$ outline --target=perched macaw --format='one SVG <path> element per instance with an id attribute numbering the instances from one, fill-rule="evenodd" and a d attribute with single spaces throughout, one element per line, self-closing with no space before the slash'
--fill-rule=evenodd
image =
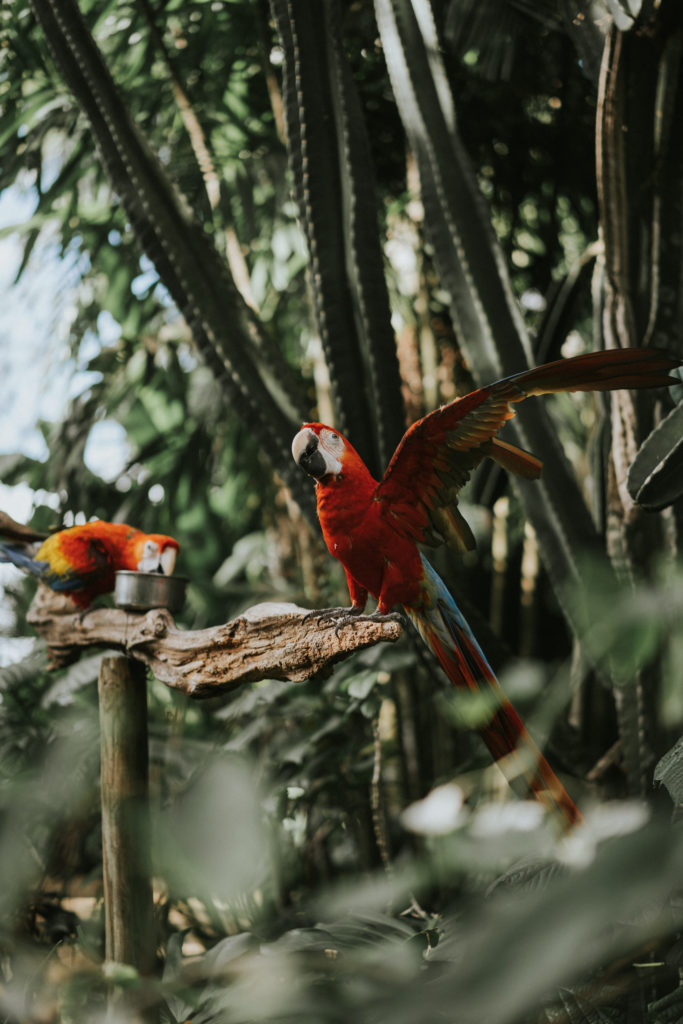
<path id="1" fill-rule="evenodd" d="M 482 693 L 492 711 L 479 733 L 511 782 L 518 779 L 569 827 L 581 819 L 579 811 L 526 730 L 511 702 L 507 699 L 472 632 L 449 591 L 417 546 L 445 540 L 463 551 L 474 547 L 474 536 L 457 507 L 457 493 L 485 456 L 510 471 L 530 479 L 539 477 L 542 463 L 530 454 L 494 436 L 513 414 L 513 404 L 532 396 L 555 392 L 667 386 L 679 382 L 667 373 L 682 362 L 654 349 L 632 349 L 598 352 L 556 361 L 522 372 L 454 400 L 414 423 L 402 438 L 381 481 L 376 481 L 350 443 L 333 428 L 319 423 L 306 423 L 293 439 L 292 454 L 299 467 L 316 479 L 317 511 L 327 548 L 344 565 L 352 608 L 332 610 L 332 614 L 363 612 L 369 593 L 378 601 L 377 615 L 386 615 L 398 605 L 408 615 L 454 685 Z"/>
<path id="2" fill-rule="evenodd" d="M 128 525 L 97 520 L 58 531 L 50 536 L 35 550 L 26 545 L 0 543 L 0 561 L 10 562 L 34 575 L 53 590 L 68 594 L 79 607 L 86 608 L 94 598 L 114 589 L 115 571 L 121 570 L 172 573 L 179 548 L 178 542 L 170 537 L 158 534 L 147 534 Z"/>

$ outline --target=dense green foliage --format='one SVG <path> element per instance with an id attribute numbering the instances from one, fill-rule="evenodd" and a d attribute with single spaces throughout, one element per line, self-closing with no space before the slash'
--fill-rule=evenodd
<path id="1" fill-rule="evenodd" d="M 682 106 L 681 17 L 675 2 L 586 5 L 574 21 L 555 3 L 392 0 L 366 4 L 241 1 L 16 0 L 2 10 L 0 190 L 21 187 L 35 201 L 31 218 L 6 230 L 23 238 L 22 282 L 41 272 L 57 253 L 73 290 L 68 339 L 73 396 L 59 421 L 41 423 L 48 459 L 0 454 L 1 481 L 33 488 L 35 525 L 44 528 L 95 515 L 174 535 L 182 544 L 180 571 L 192 581 L 181 623 L 190 628 L 224 621 L 258 600 L 281 599 L 322 606 L 344 602 L 343 573 L 324 551 L 314 525 L 309 482 L 294 472 L 287 449 L 302 416 L 335 420 L 379 467 L 406 423 L 475 383 L 577 349 L 654 340 L 683 355 L 678 298 L 682 144 L 672 126 Z M 448 692 L 437 670 L 407 637 L 395 648 L 376 647 L 339 666 L 331 678 L 297 685 L 265 680 L 225 699 L 196 703 L 149 679 L 159 978 L 142 980 L 123 965 L 104 967 L 97 775 L 96 656 L 50 675 L 40 649 L 0 670 L 0 767 L 2 898 L 2 1020 L 98 1020 L 111 983 L 167 1021 L 475 1021 L 673 1021 L 680 1018 L 680 905 L 670 895 L 679 883 L 682 841 L 670 811 L 681 803 L 681 615 L 680 406 L 673 390 L 628 412 L 583 395 L 534 404 L 519 417 L 519 437 L 545 461 L 544 480 L 512 491 L 500 474 L 482 466 L 462 498 L 480 543 L 477 554 L 460 561 L 438 552 L 438 563 L 520 710 L 589 810 L 584 831 L 561 842 L 531 806 L 509 802 L 488 756 L 463 723 L 476 721 L 478 708 Z M 32 584 L 7 585 L 8 635 L 24 637 Z M 126 465 L 87 468 L 101 431 L 116 423 Z M 631 134 L 614 144 L 606 111 L 616 95 Z M 631 439 L 627 461 L 610 455 L 611 436 Z"/>

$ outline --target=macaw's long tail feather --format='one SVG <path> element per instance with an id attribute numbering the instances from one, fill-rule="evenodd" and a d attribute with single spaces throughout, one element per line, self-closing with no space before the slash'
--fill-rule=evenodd
<path id="1" fill-rule="evenodd" d="M 514 375 L 506 380 L 514 383 L 525 396 L 539 395 L 564 391 L 632 389 L 665 386 L 680 383 L 680 378 L 670 377 L 670 371 L 681 365 L 681 360 L 660 350 L 637 348 L 633 349 L 613 349 L 589 353 L 568 359 L 561 359 Z"/>
<path id="2" fill-rule="evenodd" d="M 51 570 L 49 562 L 32 557 L 31 548 L 0 543 L 0 562 L 9 562 L 26 572 L 31 574 L 50 587 L 54 591 L 69 594 L 79 604 L 86 607 L 89 602 L 76 593 L 86 585 L 87 577 L 73 570 L 58 573 Z"/>
<path id="3" fill-rule="evenodd" d="M 424 568 L 421 606 L 405 607 L 406 612 L 454 685 L 481 694 L 486 721 L 479 729 L 480 734 L 514 790 L 523 797 L 532 793 L 561 821 L 565 830 L 581 821 L 580 812 L 529 734 L 511 703 L 506 697 L 464 617 L 444 584 L 426 559 L 422 557 Z"/>
<path id="4" fill-rule="evenodd" d="M 32 550 L 30 547 L 10 544 L 0 544 L 0 562 L 9 562 L 21 569 L 39 577 L 42 573 L 45 567 L 45 562 L 36 562 L 32 556 Z"/>

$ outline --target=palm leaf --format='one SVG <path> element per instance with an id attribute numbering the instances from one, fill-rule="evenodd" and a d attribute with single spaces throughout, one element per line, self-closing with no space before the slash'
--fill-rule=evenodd
<path id="1" fill-rule="evenodd" d="M 90 122 L 104 164 L 142 246 L 191 327 L 196 344 L 216 374 L 235 413 L 251 425 L 272 462 L 309 518 L 314 519 L 312 495 L 291 461 L 289 439 L 303 418 L 303 410 L 292 410 L 288 395 L 277 387 L 278 367 L 272 367 L 267 381 L 259 368 L 259 322 L 240 296 L 225 265 L 181 196 L 173 189 L 158 160 L 140 136 L 74 0 L 33 0 L 33 7 L 61 71 Z"/>

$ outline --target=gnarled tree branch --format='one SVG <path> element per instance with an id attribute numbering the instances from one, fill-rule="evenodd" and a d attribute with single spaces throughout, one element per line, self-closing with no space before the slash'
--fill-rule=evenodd
<path id="1" fill-rule="evenodd" d="M 340 625 L 332 619 L 322 619 L 291 603 L 267 603 L 256 605 L 226 624 L 195 631 L 179 629 L 167 609 L 155 609 L 141 614 L 106 608 L 77 613 L 69 601 L 40 588 L 27 619 L 46 642 L 52 668 L 62 666 L 76 659 L 85 647 L 100 646 L 117 649 L 146 664 L 160 681 L 195 698 L 211 697 L 234 689 L 243 684 L 267 678 L 298 682 L 316 676 L 329 675 L 334 664 L 356 651 L 382 641 L 396 641 L 403 631 L 397 621 L 377 621 L 368 616 L 357 616 L 351 624 Z"/>

